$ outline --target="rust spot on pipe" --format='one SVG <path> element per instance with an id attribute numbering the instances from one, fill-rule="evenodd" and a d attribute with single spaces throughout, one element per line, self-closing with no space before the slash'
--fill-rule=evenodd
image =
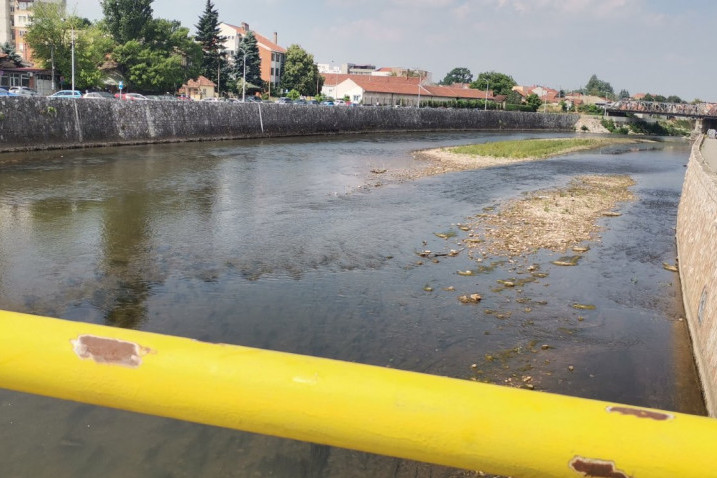
<path id="1" fill-rule="evenodd" d="M 82 359 L 91 359 L 98 363 L 126 366 L 133 368 L 141 366 L 143 356 L 150 352 L 150 349 L 142 347 L 138 344 L 117 339 L 90 335 L 80 335 L 77 339 L 71 340 L 75 353 Z"/>
<path id="2" fill-rule="evenodd" d="M 640 418 L 644 418 L 651 419 L 659 421 L 669 420 L 674 418 L 674 416 L 670 414 L 648 410 L 636 408 L 619 406 L 611 406 L 607 407 L 607 411 L 613 413 L 619 413 L 625 415 L 631 415 Z"/>
<path id="3" fill-rule="evenodd" d="M 631 477 L 622 471 L 617 469 L 614 462 L 610 461 L 588 458 L 576 456 L 571 460 L 570 465 L 571 468 L 586 477 L 601 478 L 629 478 Z"/>

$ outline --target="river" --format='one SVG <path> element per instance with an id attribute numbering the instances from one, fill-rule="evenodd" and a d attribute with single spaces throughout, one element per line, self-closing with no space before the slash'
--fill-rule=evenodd
<path id="1" fill-rule="evenodd" d="M 682 308 L 678 276 L 661 265 L 675 262 L 674 227 L 689 145 L 682 141 L 573 153 L 544 161 L 400 181 L 370 171 L 416 168 L 413 150 L 486 141 L 570 135 L 463 132 L 368 135 L 176 144 L 0 155 L 0 309 L 311 355 L 515 386 L 528 384 L 539 390 L 698 414 L 705 414 Z M 462 472 L 423 464 L 0 390 L 0 468 L 5 477 L 150 476 L 185 477 L 278 476 L 464 476 Z M 546 276 L 513 289 L 496 287 L 497 281 L 516 277 L 516 261 L 489 257 L 477 276 L 463 277 L 455 272 L 478 267 L 466 252 L 434 262 L 417 256 L 417 251 L 458 249 L 466 234 L 456 225 L 526 192 L 563 185 L 579 174 L 627 174 L 635 179 L 636 201 L 618 205 L 622 215 L 600 221 L 605 228 L 576 267 L 552 266 L 558 254 L 540 251 L 529 258 Z M 457 294 L 478 291 L 484 297 L 479 305 L 460 304 Z M 574 303 L 595 305 L 595 310 L 575 310 Z"/>

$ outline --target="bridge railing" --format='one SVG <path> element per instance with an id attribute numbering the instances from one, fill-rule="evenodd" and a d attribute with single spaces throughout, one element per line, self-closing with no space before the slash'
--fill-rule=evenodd
<path id="1" fill-rule="evenodd" d="M 212 344 L 184 338 L 0 311 L 0 387 L 80 402 L 439 464 L 517 477 L 701 477 L 713 475 L 717 467 L 717 420 L 639 407 L 576 398 L 365 365 L 223 344 Z"/>
<path id="2" fill-rule="evenodd" d="M 655 102 L 631 100 L 620 100 L 609 105 L 607 109 L 612 111 L 641 112 L 648 114 L 654 114 L 678 116 L 699 117 L 717 117 L 717 104 L 711 103 L 701 103 L 695 104 L 675 103 Z"/>

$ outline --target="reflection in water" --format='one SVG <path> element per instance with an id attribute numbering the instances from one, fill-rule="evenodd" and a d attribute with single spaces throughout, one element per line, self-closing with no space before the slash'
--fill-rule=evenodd
<path id="1" fill-rule="evenodd" d="M 532 135 L 510 134 L 442 133 L 147 146 L 26 155 L 22 162 L 0 161 L 0 308 L 141 329 L 211 341 L 253 346 L 490 382 L 694 413 L 704 413 L 680 304 L 679 284 L 660 264 L 674 261 L 673 227 L 688 147 L 680 144 L 652 151 L 587 152 L 535 163 L 372 186 L 371 168 L 401 169 L 415 167 L 410 150 Z M 462 476 L 459 471 L 349 451 L 0 391 L 0 425 L 11 432 L 0 436 L 0 468 L 10 476 L 82 476 Z M 466 251 L 450 255 L 469 234 L 456 225 L 521 193 L 568 184 L 571 177 L 584 174 L 629 174 L 635 179 L 637 201 L 621 206 L 622 216 L 605 220 L 601 241 L 593 241 L 571 268 L 553 264 L 561 255 L 538 252 L 524 263 L 487 257 L 480 263 Z M 462 304 L 459 296 L 480 293 L 481 303 Z M 434 251 L 430 258 L 416 255 L 422 250 Z"/>
<path id="2" fill-rule="evenodd" d="M 113 198 L 104 204 L 102 243 L 104 281 L 108 286 L 110 282 L 115 286 L 98 291 L 102 296 L 96 306 L 105 312 L 105 320 L 107 324 L 128 328 L 137 328 L 144 319 L 147 312 L 145 303 L 151 288 L 146 278 L 145 269 L 153 268 L 153 259 L 149 242 L 151 234 L 148 216 L 152 198 L 140 192 L 127 194 L 119 198 Z"/>

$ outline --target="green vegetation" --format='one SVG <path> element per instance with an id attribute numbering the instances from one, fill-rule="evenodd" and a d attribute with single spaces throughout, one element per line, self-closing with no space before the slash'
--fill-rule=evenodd
<path id="1" fill-rule="evenodd" d="M 560 139 L 534 139 L 496 142 L 448 148 L 450 152 L 469 155 L 519 159 L 530 158 L 545 158 L 574 151 L 593 149 L 621 141 L 607 138 L 562 138 Z"/>
<path id="2" fill-rule="evenodd" d="M 625 135 L 629 133 L 659 136 L 689 136 L 692 130 L 692 123 L 688 120 L 672 120 L 660 121 L 653 123 L 649 123 L 645 121 L 634 118 L 629 122 L 622 125 L 618 125 L 611 119 L 602 118 L 601 122 L 602 126 L 612 133 Z"/>
<path id="3" fill-rule="evenodd" d="M 478 89 L 483 91 L 487 89 L 491 90 L 496 95 L 507 95 L 511 92 L 513 87 L 517 85 L 516 81 L 509 75 L 493 71 L 480 73 L 477 78 L 470 86 L 472 88 Z"/>
<path id="4" fill-rule="evenodd" d="M 287 90 L 296 90 L 302 95 L 312 96 L 320 93 L 323 82 L 323 77 L 319 74 L 317 66 L 314 61 L 314 57 L 297 44 L 293 44 L 288 47 L 286 52 L 284 68 L 284 72 L 281 79 L 281 88 Z"/>
<path id="5" fill-rule="evenodd" d="M 446 85 L 451 85 L 455 83 L 471 83 L 473 80 L 473 75 L 468 68 L 462 67 L 456 67 L 451 70 L 444 78 L 439 84 Z"/>

